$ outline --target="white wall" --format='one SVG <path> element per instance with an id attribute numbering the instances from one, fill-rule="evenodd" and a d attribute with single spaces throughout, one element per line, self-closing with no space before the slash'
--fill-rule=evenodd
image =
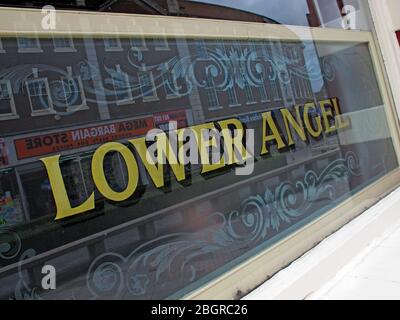
<path id="1" fill-rule="evenodd" d="M 368 2 L 370 6 L 375 28 L 386 69 L 398 115 L 400 115 L 400 47 L 395 34 L 395 30 L 400 30 L 400 0 L 369 0 Z"/>
<path id="2" fill-rule="evenodd" d="M 400 30 L 400 1 L 398 0 L 385 0 L 387 1 L 387 5 L 391 14 L 391 26 L 393 31 Z"/>

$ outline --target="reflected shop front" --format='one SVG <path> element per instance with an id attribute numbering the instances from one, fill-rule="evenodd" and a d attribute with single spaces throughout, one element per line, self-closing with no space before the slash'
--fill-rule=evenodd
<path id="1" fill-rule="evenodd" d="M 367 2 L 326 0 L 244 1 L 215 0 L 199 1 L 53 1 L 57 22 L 55 29 L 43 30 L 41 1 L 15 6 L 12 1 L 0 2 L 0 299 L 124 299 L 239 298 L 392 190 L 398 182 L 399 154 L 398 128 L 390 92 L 387 87 Z M 41 286 L 44 265 L 54 266 L 57 276 L 57 289 L 47 290 Z M 354 9 L 355 28 L 344 25 L 342 9 L 347 5 Z M 250 172 L 239 174 L 246 166 L 241 159 L 253 162 Z M 287 251 L 284 246 L 289 240 L 299 244 Z M 149 132 L 157 132 L 152 141 L 146 140 Z M 151 149 L 156 157 L 147 157 Z M 181 161 L 185 154 L 191 161 Z"/>

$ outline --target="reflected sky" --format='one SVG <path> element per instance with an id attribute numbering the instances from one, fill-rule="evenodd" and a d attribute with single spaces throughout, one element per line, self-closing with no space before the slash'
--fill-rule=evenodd
<path id="1" fill-rule="evenodd" d="M 263 0 L 194 0 L 192 1 L 214 4 L 234 8 L 264 16 L 274 20 L 282 24 L 308 26 L 308 21 L 306 16 L 309 12 L 306 0 L 281 0 L 277 1 Z"/>

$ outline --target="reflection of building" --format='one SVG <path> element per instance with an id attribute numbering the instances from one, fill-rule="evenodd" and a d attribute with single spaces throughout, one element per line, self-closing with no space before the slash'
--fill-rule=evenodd
<path id="1" fill-rule="evenodd" d="M 65 179 L 69 186 L 70 198 L 78 203 L 85 199 L 94 187 L 89 175 L 90 167 L 89 158 L 94 148 L 101 143 L 140 135 L 155 126 L 165 128 L 169 120 L 178 121 L 179 126 L 237 116 L 249 127 L 259 130 L 258 113 L 266 109 L 273 109 L 305 103 L 313 100 L 312 88 L 306 74 L 302 43 L 256 42 L 222 40 L 216 41 L 167 39 L 162 33 L 151 39 L 138 36 L 130 38 L 114 36 L 102 39 L 63 37 L 42 39 L 24 37 L 0 39 L 0 54 L 4 63 L 0 72 L 0 134 L 7 154 L 2 156 L 2 166 L 8 168 L 7 177 L 13 177 L 14 199 L 19 199 L 28 219 L 54 213 L 48 182 L 38 158 L 57 152 L 62 153 Z M 168 1 L 139 2 L 123 1 L 93 1 L 84 8 L 108 11 L 153 14 L 172 14 L 181 16 L 200 17 L 246 21 L 275 23 L 271 19 L 243 11 L 189 1 Z M 125 183 L 120 158 L 110 162 L 109 176 L 117 177 L 113 180 Z M 82 2 L 60 2 L 53 3 L 56 8 L 74 8 L 82 6 Z M 42 6 L 41 1 L 32 1 L 33 5 Z M 36 190 L 42 190 L 41 197 L 36 197 Z M 196 71 L 190 75 L 191 68 Z"/>
<path id="2" fill-rule="evenodd" d="M 50 2 L 57 9 L 95 10 L 99 12 L 116 12 L 140 14 L 161 15 L 174 15 L 184 17 L 231 20 L 240 21 L 245 21 L 265 23 L 275 23 L 272 19 L 265 17 L 256 14 L 227 7 L 222 7 L 212 4 L 193 1 L 177 0 L 148 0 L 144 1 L 118 0 L 91 0 L 87 1 L 83 0 L 54 0 Z M 48 1 L 36 0 L 20 1 L 16 6 L 23 6 L 25 1 L 27 6 L 41 8 L 49 3 Z M 0 5 L 15 6 L 15 1 L 11 0 L 0 0 Z"/>
<path id="3" fill-rule="evenodd" d="M 47 199 L 39 199 L 34 195 L 37 188 L 45 191 L 48 183 L 39 158 L 59 151 L 64 157 L 66 179 L 71 187 L 71 198 L 76 198 L 77 204 L 87 198 L 93 188 L 90 177 L 84 174 L 90 172 L 90 164 L 86 160 L 98 144 L 113 140 L 122 140 L 139 135 L 156 126 L 164 128 L 169 120 L 177 120 L 180 127 L 235 116 L 243 120 L 247 127 L 257 129 L 258 136 L 261 132 L 259 112 L 302 104 L 315 100 L 308 76 L 302 42 L 261 41 L 257 42 L 222 40 L 217 41 L 169 39 L 162 35 L 151 39 L 141 37 L 123 38 L 115 36 L 102 39 L 80 39 L 69 37 L 49 39 L 27 38 L 2 38 L 2 54 L 6 63 L 1 71 L 2 104 L 0 133 L 10 151 L 8 167 L 14 167 L 15 183 L 26 190 L 20 192 L 25 210 L 32 217 L 54 212 L 50 194 Z M 116 180 L 124 182 L 124 170 L 119 160 L 111 161 L 112 175 L 119 176 Z M 299 149 L 305 147 L 298 141 L 297 157 L 304 158 Z"/>

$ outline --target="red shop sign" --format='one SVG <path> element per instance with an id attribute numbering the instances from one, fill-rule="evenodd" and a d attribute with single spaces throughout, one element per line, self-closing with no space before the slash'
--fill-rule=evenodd
<path id="1" fill-rule="evenodd" d="M 186 114 L 186 110 L 182 109 L 180 110 L 176 110 L 172 111 L 162 112 L 154 114 L 154 118 L 155 126 L 165 131 L 167 131 L 169 122 L 177 122 L 177 128 L 183 128 L 188 126 L 188 124 Z"/>
<path id="2" fill-rule="evenodd" d="M 153 117 L 142 118 L 130 120 L 81 128 L 65 131 L 46 134 L 44 135 L 32 136 L 15 140 L 14 142 L 18 159 L 23 159 L 77 148 L 123 139 L 145 134 L 146 132 L 154 127 Z"/>

